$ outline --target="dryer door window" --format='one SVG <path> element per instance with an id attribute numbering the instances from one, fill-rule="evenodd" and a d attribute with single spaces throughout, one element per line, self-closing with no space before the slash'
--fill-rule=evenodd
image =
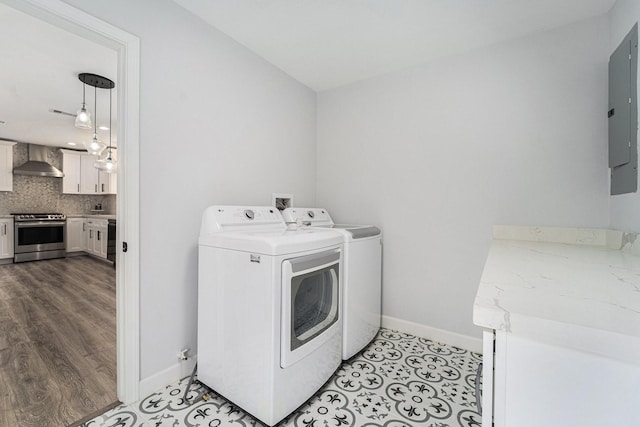
<path id="1" fill-rule="evenodd" d="M 309 273 L 303 276 L 293 277 L 292 288 L 292 325 L 293 333 L 291 339 L 291 350 L 295 349 L 327 329 L 332 323 L 336 322 L 338 317 L 337 306 L 337 267 L 329 268 L 321 271 Z"/>
<path id="2" fill-rule="evenodd" d="M 340 308 L 339 303 L 340 251 L 331 252 L 284 261 L 283 266 L 283 304 L 282 351 L 281 366 L 286 367 L 310 353 L 321 345 L 339 325 Z"/>

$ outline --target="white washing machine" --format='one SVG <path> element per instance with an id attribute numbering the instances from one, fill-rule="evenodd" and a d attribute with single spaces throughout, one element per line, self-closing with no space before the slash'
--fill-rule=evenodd
<path id="1" fill-rule="evenodd" d="M 306 226 L 332 229 L 342 234 L 344 238 L 343 300 L 343 332 L 342 359 L 347 360 L 363 349 L 376 335 L 381 325 L 382 259 L 382 246 L 381 231 L 376 226 L 335 224 L 326 210 L 319 208 L 286 208 L 282 214 L 286 223 L 304 227 Z"/>
<path id="2" fill-rule="evenodd" d="M 198 380 L 268 425 L 276 424 L 312 396 L 333 374 L 341 363 L 342 325 L 341 293 L 343 248 L 343 237 L 334 231 L 301 229 L 288 231 L 279 211 L 272 207 L 211 206 L 203 214 L 199 243 L 198 308 Z"/>

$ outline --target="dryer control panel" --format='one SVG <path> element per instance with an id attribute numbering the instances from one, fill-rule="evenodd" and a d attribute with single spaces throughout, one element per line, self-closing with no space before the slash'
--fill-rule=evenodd
<path id="1" fill-rule="evenodd" d="M 257 229 L 284 229 L 286 226 L 279 211 L 275 207 L 269 206 L 211 206 L 204 210 L 201 227 L 201 235 L 206 234 L 225 231 L 246 230 L 254 227 Z"/>

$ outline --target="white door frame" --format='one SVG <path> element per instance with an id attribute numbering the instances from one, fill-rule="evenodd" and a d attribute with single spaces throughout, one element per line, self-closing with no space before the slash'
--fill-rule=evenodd
<path id="1" fill-rule="evenodd" d="M 59 0 L 0 0 L 5 4 L 58 27 L 115 50 L 118 56 L 117 80 L 118 84 L 118 162 L 117 215 L 118 219 L 117 236 L 117 248 L 121 248 L 123 241 L 128 243 L 128 250 L 125 256 L 121 250 L 117 250 L 116 306 L 117 326 L 117 394 L 120 401 L 126 404 L 133 403 L 139 399 L 140 372 L 139 269 L 140 246 L 139 241 L 139 100 L 140 44 L 137 37 L 96 18 Z"/>

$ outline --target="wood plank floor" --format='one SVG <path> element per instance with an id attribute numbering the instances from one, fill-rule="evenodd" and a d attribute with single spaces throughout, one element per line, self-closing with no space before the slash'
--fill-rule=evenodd
<path id="1" fill-rule="evenodd" d="M 69 258 L 4 265 L 0 266 L 0 426 L 40 427 L 45 426 L 67 426 L 116 402 L 116 330 L 115 269 L 110 265 L 87 256 Z"/>

